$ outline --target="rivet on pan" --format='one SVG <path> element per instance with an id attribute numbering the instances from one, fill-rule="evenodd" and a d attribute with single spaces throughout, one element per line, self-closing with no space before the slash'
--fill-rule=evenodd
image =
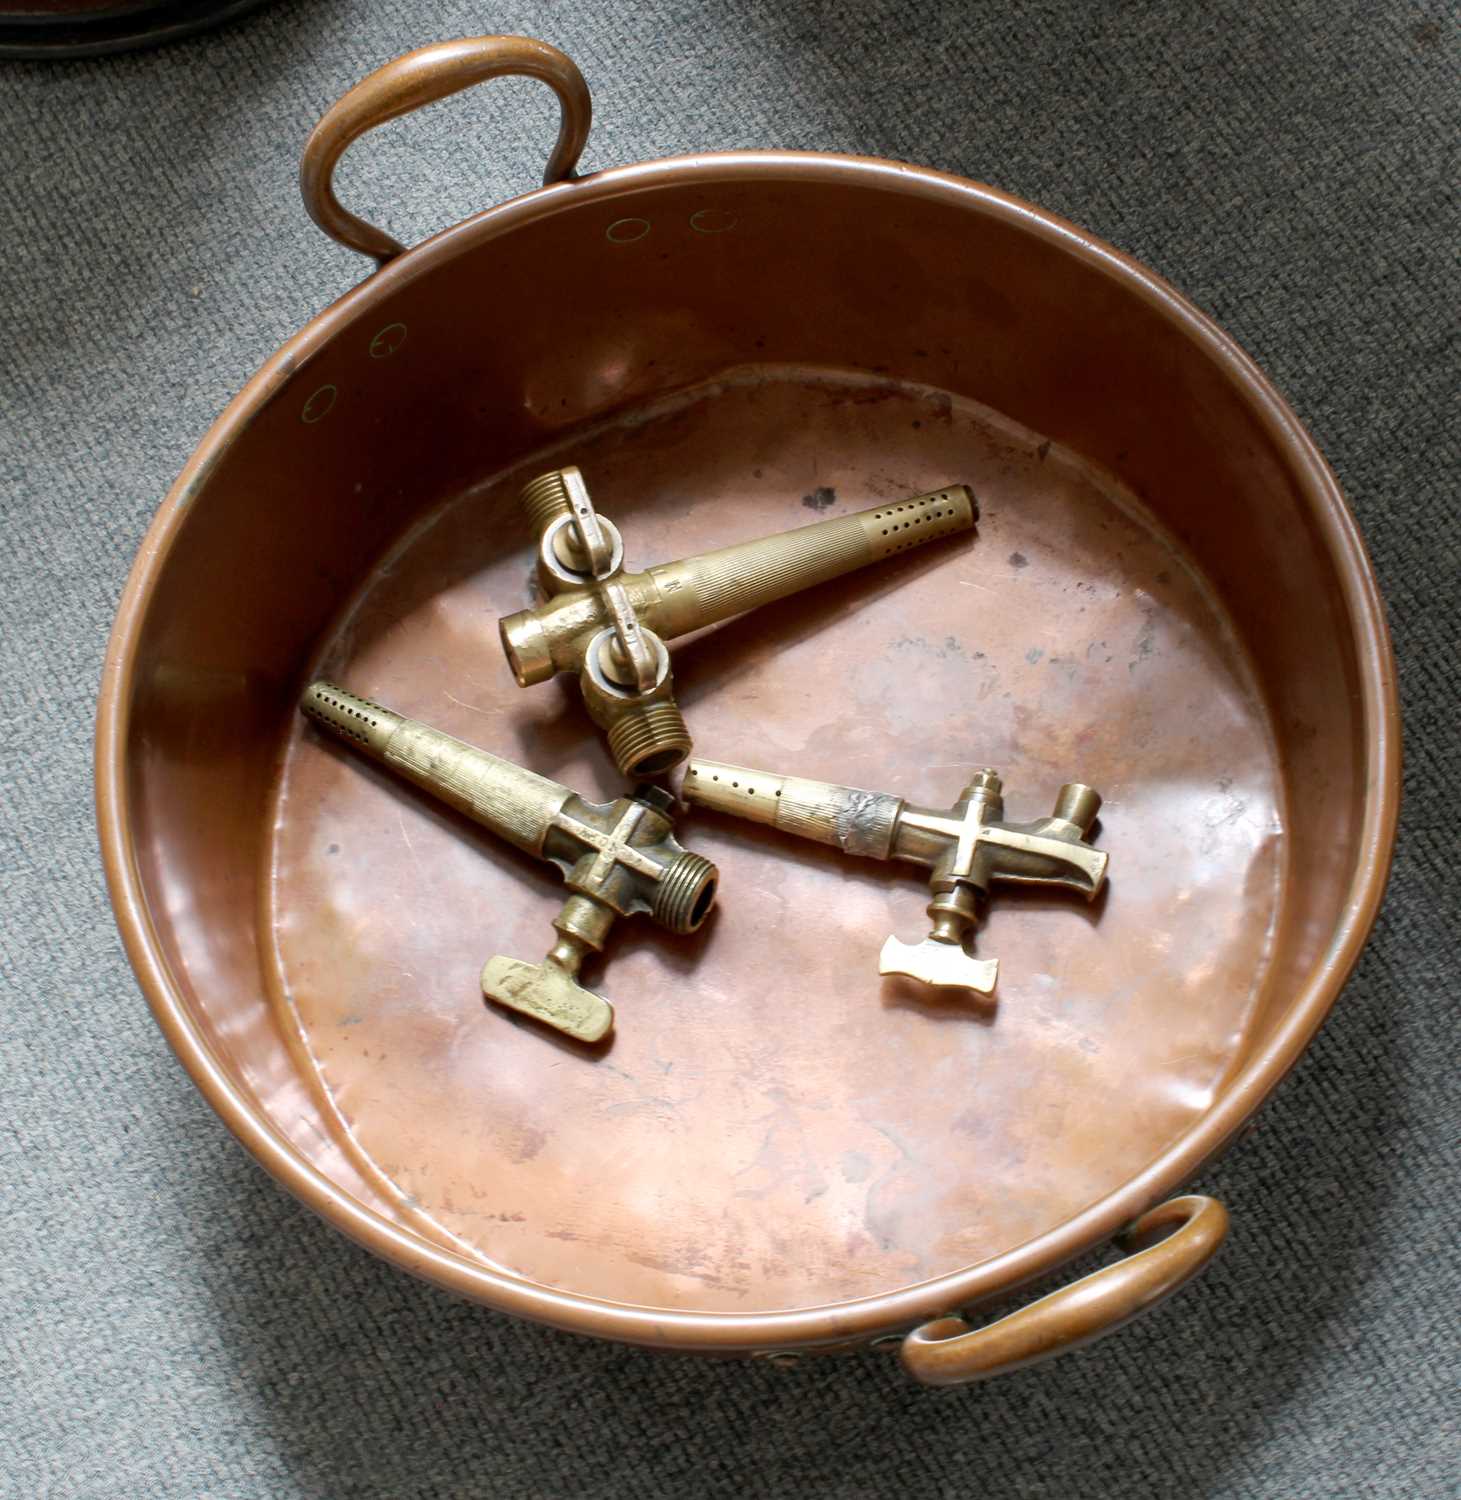
<path id="1" fill-rule="evenodd" d="M 628 217 L 612 222 L 605 231 L 606 238 L 613 244 L 629 244 L 644 238 L 650 231 L 651 225 L 648 220 L 636 217 Z"/>
<path id="2" fill-rule="evenodd" d="M 703 234 L 717 234 L 729 231 L 735 227 L 738 221 L 737 216 L 723 209 L 701 209 L 690 216 L 689 222 L 692 229 Z"/>
<path id="3" fill-rule="evenodd" d="M 337 387 L 333 384 L 326 384 L 314 391 L 301 408 L 300 418 L 303 423 L 310 425 L 317 423 L 330 413 L 336 402 L 338 395 Z"/>
<path id="4" fill-rule="evenodd" d="M 375 359 L 385 359 L 394 354 L 405 342 L 407 335 L 407 326 L 400 322 L 393 322 L 380 329 L 369 344 L 369 355 Z"/>

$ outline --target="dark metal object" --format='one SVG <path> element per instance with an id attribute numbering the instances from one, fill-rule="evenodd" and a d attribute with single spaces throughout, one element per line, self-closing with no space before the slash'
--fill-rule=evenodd
<path id="1" fill-rule="evenodd" d="M 33 3 L 0 6 L 0 57 L 24 59 L 59 59 L 100 55 L 152 47 L 230 22 L 259 7 L 267 0 L 143 0 L 139 3 L 65 3 L 41 4 Z"/>

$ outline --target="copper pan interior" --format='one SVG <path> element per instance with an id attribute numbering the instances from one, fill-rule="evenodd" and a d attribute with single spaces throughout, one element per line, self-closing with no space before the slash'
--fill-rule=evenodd
<path id="1" fill-rule="evenodd" d="M 1021 210 L 904 175 L 767 165 L 627 176 L 620 192 L 573 188 L 452 232 L 329 313 L 267 400 L 244 402 L 216 459 L 175 502 L 180 518 L 136 620 L 125 772 L 138 877 L 156 942 L 187 1017 L 256 1116 L 375 1215 L 480 1264 L 562 1291 L 656 1308 L 755 1314 L 874 1296 L 954 1272 L 1031 1240 L 1116 1190 L 1194 1127 L 1276 1029 L 1340 923 L 1354 874 L 1368 778 L 1356 637 L 1319 474 L 1262 414 L 1253 388 L 1151 290 Z M 496 617 L 527 602 L 531 553 L 513 499 L 522 479 L 561 461 L 579 463 L 638 566 L 957 480 L 972 484 L 984 511 L 977 537 L 951 540 L 684 643 L 675 654 L 683 701 L 701 753 L 948 802 L 972 765 L 1000 767 L 1012 817 L 1041 815 L 1064 779 L 1100 787 L 1111 889 L 1099 903 L 1014 895 L 999 900 L 977 946 L 1003 963 L 996 1005 L 935 998 L 875 974 L 883 934 L 919 935 L 925 896 L 915 871 L 858 862 L 704 815 L 685 819 L 683 840 L 722 865 L 722 908 L 694 940 L 626 928 L 599 983 L 620 1007 L 614 1045 L 588 1053 L 484 1006 L 475 976 L 491 952 L 539 958 L 561 893 L 554 876 L 317 738 L 292 707 L 314 671 L 592 792 L 621 790 L 570 689 L 514 687 L 496 639 Z"/>

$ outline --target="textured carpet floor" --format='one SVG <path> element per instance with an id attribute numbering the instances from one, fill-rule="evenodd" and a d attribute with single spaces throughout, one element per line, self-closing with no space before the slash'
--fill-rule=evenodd
<path id="1" fill-rule="evenodd" d="M 1454 7 L 1383 0 L 970 4 L 901 0 L 570 3 L 282 0 L 229 31 L 151 54 L 58 66 L 0 64 L 0 506 L 4 1011 L 0 1016 L 0 1495 L 21 1497 L 872 1496 L 1431 1496 L 1458 1492 L 1455 980 L 1458 630 L 1455 143 L 1461 71 Z M 659 1357 L 546 1332 L 455 1302 L 357 1251 L 268 1182 L 205 1107 L 152 1024 L 116 941 L 99 869 L 90 805 L 90 731 L 101 654 L 125 571 L 156 503 L 227 398 L 277 343 L 363 273 L 304 220 L 293 177 L 301 142 L 323 106 L 377 63 L 422 41 L 491 30 L 537 33 L 567 48 L 591 79 L 597 117 L 587 168 L 703 147 L 835 148 L 905 158 L 985 179 L 1069 216 L 1159 269 L 1236 335 L 1284 390 L 1333 463 L 1363 525 L 1393 614 L 1408 722 L 1407 815 L 1389 902 L 1370 948 L 1327 1029 L 1248 1139 L 1205 1178 L 1235 1217 L 1231 1242 L 1210 1273 L 1169 1307 L 1083 1354 L 975 1391 L 926 1394 L 878 1355 L 777 1369 Z M 411 239 L 534 182 L 551 124 L 547 97 L 514 82 L 385 129 L 350 157 L 343 195 Z"/>

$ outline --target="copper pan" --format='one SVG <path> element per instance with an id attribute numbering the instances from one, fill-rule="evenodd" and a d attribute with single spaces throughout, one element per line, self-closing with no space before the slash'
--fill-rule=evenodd
<path id="1" fill-rule="evenodd" d="M 1101 1335 L 1194 1275 L 1224 1238 L 1223 1208 L 1177 1192 L 1238 1133 L 1302 1053 L 1334 1002 L 1376 916 L 1396 828 L 1399 734 L 1390 647 L 1373 575 L 1335 479 L 1288 407 L 1232 341 L 1156 276 L 1073 226 L 986 186 L 888 161 L 769 151 L 665 160 L 573 177 L 589 123 L 589 94 L 570 60 L 538 41 L 489 37 L 430 47 L 379 70 L 330 110 L 304 153 L 304 199 L 318 223 L 381 267 L 282 346 L 220 416 L 157 513 L 121 601 L 100 693 L 97 803 L 107 875 L 127 950 L 160 1026 L 213 1107 L 270 1173 L 344 1232 L 397 1265 L 486 1305 L 568 1329 L 668 1349 L 771 1356 L 884 1341 L 930 1384 L 977 1379 Z M 1089 912 L 1055 899 L 1003 899 L 978 940 L 1002 965 L 997 1004 L 931 998 L 875 974 L 882 935 L 920 930 L 919 881 L 722 818 L 687 816 L 684 836 L 722 868 L 721 909 L 694 939 L 638 934 L 614 958 L 617 1040 L 592 1054 L 483 1007 L 476 977 L 486 954 L 539 952 L 560 893 L 551 874 L 325 744 L 295 714 L 298 690 L 317 673 L 594 794 L 622 791 L 572 694 L 516 688 L 497 645 L 496 618 L 526 603 L 531 549 L 513 497 L 526 476 L 567 461 L 580 465 L 640 566 L 957 480 L 973 486 L 984 510 L 977 537 L 952 538 L 688 641 L 675 657 L 682 702 L 703 755 L 948 802 L 972 765 L 1001 769 L 1010 817 L 1036 817 L 1066 779 L 1099 787 L 1110 890 Z M 406 249 L 336 203 L 330 171 L 350 140 L 386 118 L 504 72 L 546 80 L 563 104 L 545 186 Z M 973 1311 L 1118 1236 L 1130 1256 L 985 1328 Z"/>

